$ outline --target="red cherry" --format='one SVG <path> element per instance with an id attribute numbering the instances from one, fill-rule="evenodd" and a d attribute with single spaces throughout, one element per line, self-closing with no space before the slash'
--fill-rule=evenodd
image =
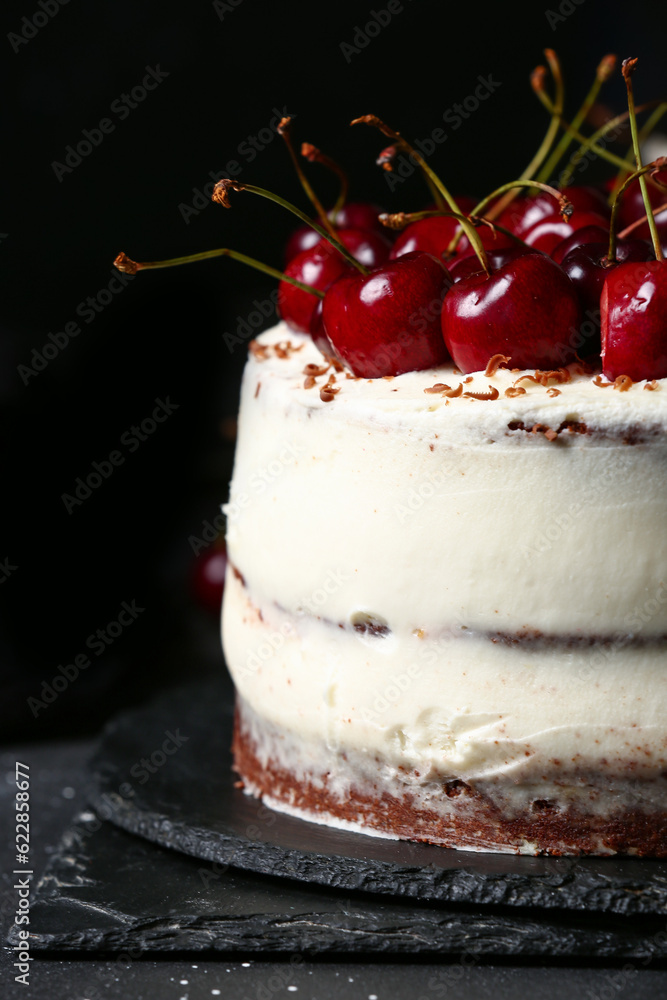
<path id="1" fill-rule="evenodd" d="M 510 357 L 512 368 L 555 368 L 574 360 L 575 354 L 574 342 L 582 319 L 575 289 L 560 267 L 544 254 L 530 253 L 519 255 L 489 275 L 477 274 L 460 281 L 449 290 L 443 302 L 442 327 L 445 341 L 455 363 L 465 373 L 484 370 L 490 357 L 499 353 Z"/>
<path id="2" fill-rule="evenodd" d="M 219 613 L 221 608 L 227 562 L 226 550 L 219 548 L 214 548 L 198 556 L 193 566 L 192 579 L 192 588 L 198 603 L 213 613 Z"/>
<path id="3" fill-rule="evenodd" d="M 477 227 L 477 231 L 484 249 L 488 252 L 495 252 L 505 249 L 510 249 L 523 246 L 519 242 L 501 231 L 483 224 Z M 460 238 L 457 248 L 457 257 L 463 257 L 476 256 L 475 252 L 468 238 L 465 234 Z"/>
<path id="4" fill-rule="evenodd" d="M 586 210 L 575 210 L 568 220 L 564 221 L 561 216 L 556 212 L 544 218 L 522 236 L 527 244 L 550 255 L 558 244 L 578 229 L 593 225 L 605 228 L 606 224 L 605 218 L 597 213 Z"/>
<path id="5" fill-rule="evenodd" d="M 386 234 L 386 230 L 377 217 L 385 211 L 381 207 L 367 202 L 347 202 L 337 211 L 335 223 L 337 228 L 344 229 L 362 229 Z"/>
<path id="6" fill-rule="evenodd" d="M 475 253 L 461 257 L 458 257 L 447 266 L 449 270 L 452 280 L 456 283 L 475 274 L 484 274 L 483 269 Z M 528 253 L 533 254 L 537 252 L 523 244 L 513 243 L 513 245 L 496 250 L 487 250 L 487 258 L 491 271 L 495 271 L 502 266 L 517 257 Z"/>
<path id="7" fill-rule="evenodd" d="M 323 306 L 324 328 L 338 355 L 357 377 L 374 378 L 434 367 L 443 364 L 448 358 L 440 329 L 439 317 L 443 296 L 452 283 L 448 271 L 440 260 L 429 254 L 414 252 L 378 267 L 365 276 L 359 273 L 347 273 L 331 285 L 326 294 Z"/>
<path id="8" fill-rule="evenodd" d="M 602 367 L 604 375 L 611 380 L 625 374 L 635 381 L 667 378 L 667 262 L 652 260 L 643 263 L 629 262 L 614 268 L 606 279 L 601 298 Z"/>
<path id="9" fill-rule="evenodd" d="M 390 253 L 390 259 L 397 259 L 408 253 L 420 251 L 442 258 L 459 227 L 459 221 L 452 217 L 443 215 L 427 217 L 411 223 L 399 235 Z M 466 196 L 460 196 L 455 200 L 463 214 L 471 212 L 476 204 L 473 198 Z M 462 238 L 458 245 L 457 250 L 463 245 L 469 246 L 468 239 Z"/>
<path id="10" fill-rule="evenodd" d="M 646 210 L 639 182 L 635 180 L 621 197 L 618 212 L 618 229 L 622 229 L 646 215 Z M 646 183 L 651 207 L 655 208 L 667 202 L 667 192 L 658 188 L 654 183 Z"/>
<path id="11" fill-rule="evenodd" d="M 331 244 L 323 240 L 320 244 L 297 255 L 285 268 L 285 274 L 322 291 L 326 290 L 333 281 L 349 270 L 349 265 Z M 291 329 L 306 333 L 310 331 L 313 315 L 319 301 L 317 296 L 296 287 L 285 281 L 280 281 L 278 288 L 278 309 L 281 316 Z"/>
<path id="12" fill-rule="evenodd" d="M 284 262 L 287 264 L 303 251 L 311 249 L 319 243 L 322 239 L 321 235 L 315 231 L 312 227 L 305 225 L 294 230 L 288 239 L 284 251 Z"/>
<path id="13" fill-rule="evenodd" d="M 497 221 L 516 235 L 521 237 L 542 219 L 553 214 L 557 204 L 554 197 L 542 191 L 535 195 L 518 195 L 500 215 Z"/>
<path id="14" fill-rule="evenodd" d="M 616 241 L 616 263 L 610 263 L 607 258 L 608 242 L 588 243 L 572 249 L 562 261 L 561 266 L 577 289 L 583 310 L 599 310 L 602 287 L 611 270 L 628 261 L 641 262 L 655 259 L 651 246 L 646 240 L 620 239 Z"/>
<path id="15" fill-rule="evenodd" d="M 313 313 L 309 332 L 315 345 L 322 354 L 327 357 L 337 357 L 336 352 L 324 328 L 323 319 L 323 299 L 318 298 L 316 307 Z"/>
<path id="16" fill-rule="evenodd" d="M 599 243 L 608 240 L 608 229 L 599 225 L 594 225 L 590 226 L 585 226 L 566 237 L 559 243 L 558 243 L 550 254 L 551 257 L 556 263 L 561 264 L 563 259 L 571 250 L 588 243 Z"/>
<path id="17" fill-rule="evenodd" d="M 590 185 L 574 185 L 564 187 L 561 192 L 571 203 L 575 210 L 590 211 L 595 212 L 608 219 L 611 215 L 611 211 L 604 193 L 600 188 Z"/>

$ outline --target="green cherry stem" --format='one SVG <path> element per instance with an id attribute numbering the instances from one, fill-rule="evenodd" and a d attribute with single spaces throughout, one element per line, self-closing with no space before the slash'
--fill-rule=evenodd
<path id="1" fill-rule="evenodd" d="M 368 269 L 363 266 L 336 237 L 316 223 L 298 208 L 283 198 L 265 189 L 249 184 L 244 184 L 233 179 L 224 178 L 216 183 L 212 195 L 213 201 L 227 208 L 232 207 L 229 198 L 229 191 L 246 191 L 268 199 L 291 212 L 317 232 L 342 254 L 346 260 L 364 275 L 369 274 Z"/>
<path id="2" fill-rule="evenodd" d="M 294 149 L 291 137 L 291 126 L 292 118 L 288 116 L 282 118 L 277 128 L 278 134 L 283 138 L 298 177 L 304 191 L 314 207 L 322 226 L 330 236 L 336 237 L 335 230 L 324 208 L 303 171 Z"/>
<path id="3" fill-rule="evenodd" d="M 571 124 L 573 130 L 578 130 L 585 121 L 591 108 L 595 103 L 602 85 L 608 80 L 615 70 L 617 58 L 614 54 L 606 54 L 598 65 L 594 81 L 589 91 L 573 119 Z M 536 178 L 542 181 L 548 181 L 552 174 L 573 140 L 573 136 L 566 131 Z"/>
<path id="4" fill-rule="evenodd" d="M 552 147 L 560 127 L 560 121 L 564 104 L 564 83 L 560 63 L 554 50 L 546 49 L 544 53 L 554 80 L 555 90 L 555 98 L 551 105 L 549 126 L 540 146 L 528 165 L 520 175 L 520 180 L 531 179 L 539 169 Z M 542 101 L 542 95 L 547 96 L 544 89 L 547 75 L 547 68 L 543 65 L 538 65 L 530 75 L 530 84 L 537 95 Z M 495 220 L 515 198 L 518 191 L 509 192 L 494 205 L 487 214 L 488 219 Z"/>
<path id="5" fill-rule="evenodd" d="M 657 173 L 667 165 L 667 157 L 661 157 L 656 160 L 640 168 L 630 175 L 622 184 L 615 193 L 611 212 L 609 248 L 607 258 L 610 264 L 616 262 L 616 242 L 618 237 L 616 233 L 616 226 L 618 211 L 621 201 L 622 196 L 630 185 L 636 180 L 641 178 L 644 174 L 651 173 Z"/>
<path id="6" fill-rule="evenodd" d="M 408 154 L 422 171 L 440 209 L 444 209 L 446 203 L 454 213 L 458 213 L 459 207 L 456 202 L 440 179 L 430 167 L 421 155 L 402 135 L 391 128 L 375 115 L 365 115 L 351 121 L 351 125 L 362 123 L 376 127 L 396 145 L 397 149 Z"/>
<path id="7" fill-rule="evenodd" d="M 285 281 L 304 291 L 314 295 L 320 298 L 324 298 L 324 292 L 314 287 L 299 281 L 264 263 L 239 252 L 226 248 L 222 248 L 166 260 L 146 262 L 136 262 L 122 252 L 114 259 L 114 265 L 119 271 L 133 275 L 143 270 L 167 268 L 223 256 L 236 260 L 281 281 Z"/>
<path id="8" fill-rule="evenodd" d="M 337 162 L 310 143 L 303 142 L 301 146 L 301 156 L 313 163 L 318 163 L 332 172 L 338 177 L 340 185 L 339 193 L 335 203 L 331 211 L 331 215 L 334 226 L 338 214 L 347 201 L 349 186 L 349 180 L 347 174 Z"/>
<path id="9" fill-rule="evenodd" d="M 631 78 L 637 64 L 637 58 L 624 59 L 622 66 L 622 72 L 626 86 L 628 101 L 628 108 L 632 139 L 637 171 L 641 172 L 642 164 L 637 125 L 632 82 Z M 640 172 L 639 182 L 643 199 L 655 254 L 657 260 L 661 262 L 664 258 L 655 220 L 651 206 L 646 177 Z"/>
<path id="10" fill-rule="evenodd" d="M 564 187 L 571 183 L 573 175 L 579 164 L 590 151 L 600 155 L 598 144 L 600 140 L 605 140 L 609 133 L 613 131 L 620 125 L 627 121 L 629 116 L 627 111 L 610 119 L 583 141 L 570 159 L 568 166 L 562 173 L 559 180 L 560 186 Z M 612 153 L 605 157 L 617 166 L 622 163 L 623 167 L 619 167 L 619 172 L 624 175 L 632 171 L 634 164 L 634 156 L 631 163 L 627 158 L 615 157 Z M 652 101 L 635 108 L 638 113 L 656 105 L 657 101 Z"/>
<path id="11" fill-rule="evenodd" d="M 653 112 L 639 130 L 639 143 L 641 148 L 645 140 L 651 133 L 667 111 L 667 102 L 661 101 L 654 101 L 643 105 L 637 106 L 635 110 L 637 114 L 653 106 L 654 108 Z M 627 174 L 632 171 L 635 162 L 633 145 L 630 145 L 625 157 L 627 164 L 625 170 L 619 169 L 610 195 L 609 202 L 611 204 L 617 191 Z M 628 117 L 627 111 L 624 117 Z"/>

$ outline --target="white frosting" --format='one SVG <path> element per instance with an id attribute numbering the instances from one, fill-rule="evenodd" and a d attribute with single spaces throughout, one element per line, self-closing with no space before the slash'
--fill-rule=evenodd
<path id="1" fill-rule="evenodd" d="M 379 757 L 397 774 L 416 769 L 422 782 L 447 774 L 478 781 L 503 776 L 526 783 L 550 767 L 622 770 L 634 760 L 637 774 L 654 775 L 665 767 L 667 736 L 667 681 L 664 638 L 667 629 L 667 379 L 650 392 L 640 383 L 625 391 L 597 386 L 589 375 L 576 374 L 553 395 L 542 385 L 522 379 L 526 394 L 508 398 L 504 394 L 521 373 L 475 374 L 463 391 L 499 390 L 498 399 L 450 398 L 423 392 L 438 382 L 454 388 L 465 378 L 446 368 L 369 381 L 336 376 L 336 398 L 324 403 L 318 394 L 331 372 L 304 389 L 304 365 L 323 361 L 311 342 L 280 325 L 259 338 L 267 356 L 250 358 L 244 378 L 236 460 L 228 510 L 228 556 L 244 577 L 244 586 L 230 573 L 226 589 L 223 636 L 227 660 L 239 693 L 258 716 L 300 738 Z M 561 429 L 554 441 L 531 429 L 536 423 L 557 432 L 567 421 L 587 425 L 590 434 Z M 366 617 L 389 628 L 384 635 L 354 630 Z M 299 349 L 278 357 L 271 346 L 288 340 Z M 505 640 L 523 634 L 545 637 L 515 644 Z"/>

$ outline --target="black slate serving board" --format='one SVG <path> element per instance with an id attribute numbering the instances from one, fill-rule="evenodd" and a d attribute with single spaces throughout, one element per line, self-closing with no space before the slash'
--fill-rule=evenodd
<path id="1" fill-rule="evenodd" d="M 667 957 L 664 915 L 627 917 L 609 913 L 408 901 L 385 895 L 327 889 L 312 883 L 245 872 L 164 849 L 100 820 L 90 811 L 82 813 L 63 839 L 37 889 L 31 910 L 31 950 L 64 953 L 114 953 L 121 964 L 145 954 L 202 951 L 306 957 L 365 954 L 390 959 L 420 955 L 457 958 L 463 968 L 500 958 L 540 959 L 552 963 L 588 959 L 622 962 L 634 960 L 633 967 L 661 967 Z"/>
<path id="2" fill-rule="evenodd" d="M 171 692 L 147 707 L 124 713 L 107 727 L 92 763 L 94 778 L 89 798 L 99 817 L 151 841 L 217 865 L 341 889 L 403 898 L 491 906 L 520 907 L 663 917 L 667 922 L 667 862 L 651 859 L 614 858 L 538 858 L 456 851 L 430 845 L 401 842 L 332 829 L 274 812 L 236 788 L 229 750 L 231 735 L 231 706 L 225 685 L 207 684 Z"/>

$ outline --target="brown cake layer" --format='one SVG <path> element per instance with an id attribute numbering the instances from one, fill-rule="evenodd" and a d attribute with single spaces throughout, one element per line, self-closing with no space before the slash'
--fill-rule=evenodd
<path id="1" fill-rule="evenodd" d="M 561 777 L 559 801 L 553 796 L 554 776 L 549 777 L 550 798 L 528 797 L 526 806 L 517 811 L 516 799 L 511 807 L 501 808 L 497 800 L 477 785 L 456 779 L 440 783 L 444 812 L 423 807 L 407 784 L 401 794 L 385 780 L 380 760 L 374 781 L 363 775 L 357 787 L 352 781 L 343 797 L 331 787 L 330 772 L 308 774 L 306 765 L 298 776 L 257 745 L 257 719 L 252 727 L 244 724 L 242 706 L 237 705 L 233 742 L 234 766 L 248 790 L 257 797 L 268 797 L 306 818 L 325 822 L 346 821 L 374 832 L 393 835 L 401 839 L 433 843 L 452 848 L 553 855 L 616 854 L 667 857 L 667 777 L 663 774 L 651 781 L 632 778 L 632 762 L 628 762 L 628 776 L 596 774 L 570 770 Z M 589 789 L 590 813 L 581 807 Z"/>

